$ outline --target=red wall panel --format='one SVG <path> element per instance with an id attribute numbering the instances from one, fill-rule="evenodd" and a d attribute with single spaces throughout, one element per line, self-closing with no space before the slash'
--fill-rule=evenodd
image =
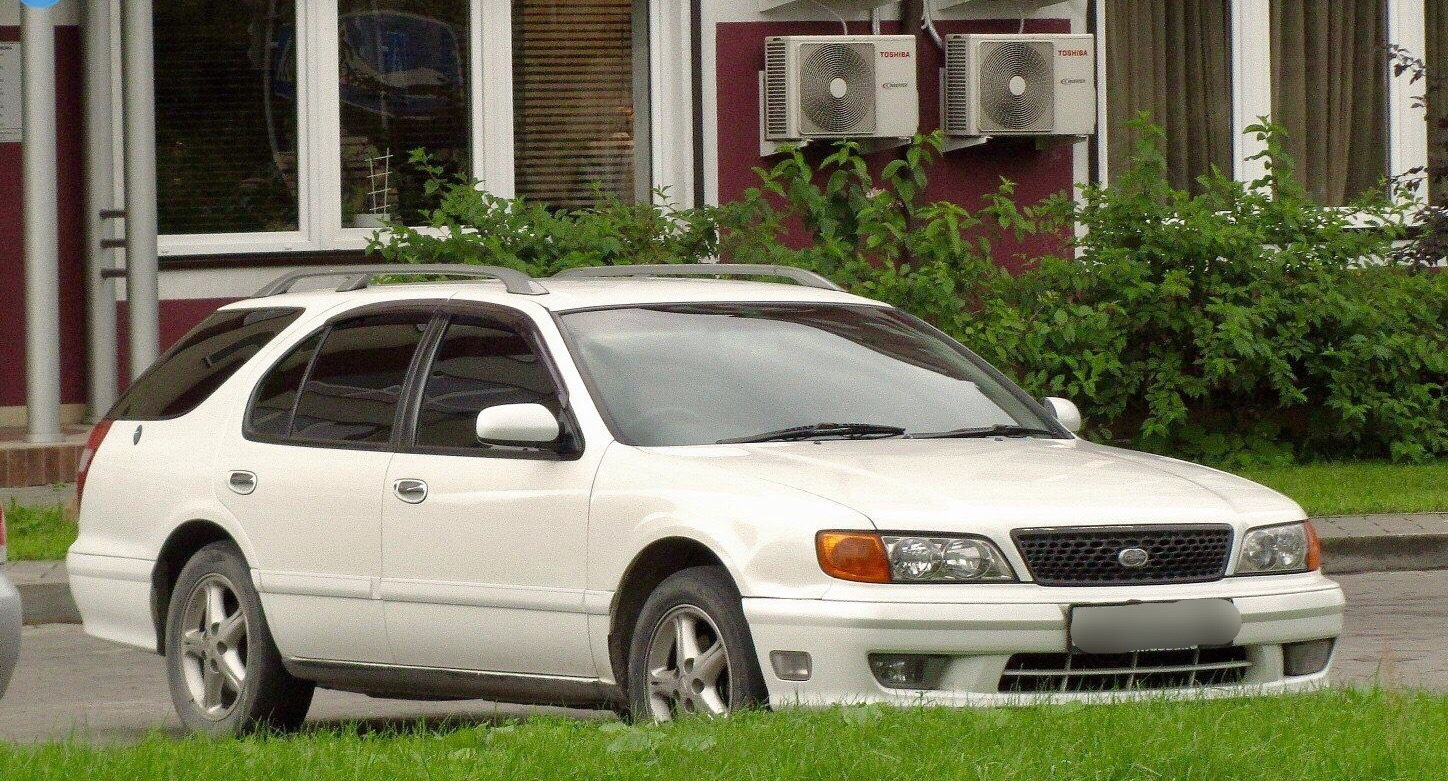
<path id="1" fill-rule="evenodd" d="M 759 157 L 758 74 L 764 67 L 764 41 L 768 36 L 834 34 L 841 30 L 836 22 L 753 23 L 717 24 L 718 131 L 719 193 L 721 201 L 731 201 L 759 182 L 755 167 L 769 167 L 772 161 Z M 1018 183 L 1017 200 L 1025 205 L 1073 188 L 1073 154 L 1069 144 L 1039 150 L 1032 139 L 1005 139 L 949 155 L 930 170 L 931 181 L 927 198 L 957 202 L 973 209 L 981 207 L 981 195 L 997 190 L 1003 177 Z M 939 127 L 939 72 L 944 56 L 927 36 L 921 36 L 919 47 L 922 132 L 929 132 Z M 1023 265 L 1020 255 L 1029 257 L 1061 249 L 1058 237 L 1039 237 L 1020 246 L 1008 241 L 996 245 L 995 260 L 1014 269 Z M 1018 20 L 946 21 L 936 24 L 942 34 L 1017 32 Z M 1068 19 L 1029 20 L 1027 32 L 1070 32 Z M 875 156 L 881 163 L 899 154 L 887 151 Z M 867 33 L 865 24 L 852 26 L 852 33 Z M 885 33 L 898 32 L 898 25 L 886 24 Z"/>
<path id="2" fill-rule="evenodd" d="M 57 134 L 60 272 L 60 328 L 62 404 L 84 402 L 85 331 L 83 160 L 81 76 L 82 72 L 80 28 L 69 26 L 56 28 Z M 0 406 L 17 406 L 25 404 L 24 346 L 25 338 L 23 236 L 23 213 L 21 191 L 21 144 L 0 144 Z M 20 41 L 19 27 L 0 27 L 0 41 Z"/>

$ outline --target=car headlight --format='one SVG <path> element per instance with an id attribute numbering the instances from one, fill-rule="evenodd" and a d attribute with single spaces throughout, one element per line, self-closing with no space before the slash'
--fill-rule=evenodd
<path id="1" fill-rule="evenodd" d="M 1321 549 L 1319 540 L 1311 524 L 1307 522 L 1296 523 L 1251 529 L 1243 537 L 1239 547 L 1236 574 L 1243 575 L 1277 574 L 1305 572 L 1319 569 L 1321 565 Z"/>
<path id="2" fill-rule="evenodd" d="M 821 568 L 831 576 L 851 581 L 877 583 L 952 583 L 1016 581 L 1015 574 L 999 548 L 990 541 L 980 537 L 889 534 L 884 535 L 862 532 L 821 532 L 817 537 L 817 552 Z"/>

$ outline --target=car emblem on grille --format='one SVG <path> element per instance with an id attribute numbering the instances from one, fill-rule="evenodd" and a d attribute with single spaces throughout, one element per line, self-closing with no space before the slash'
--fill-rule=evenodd
<path id="1" fill-rule="evenodd" d="M 1138 547 L 1132 547 L 1121 550 L 1118 554 L 1117 559 L 1121 566 L 1126 568 L 1133 569 L 1141 568 L 1147 564 L 1150 559 L 1150 555 L 1145 549 Z"/>

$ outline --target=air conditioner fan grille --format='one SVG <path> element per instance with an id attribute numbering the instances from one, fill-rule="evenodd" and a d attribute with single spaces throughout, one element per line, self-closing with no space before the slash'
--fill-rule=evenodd
<path id="1" fill-rule="evenodd" d="M 873 44 L 832 43 L 807 46 L 801 49 L 800 82 L 800 96 L 805 133 L 816 135 L 864 135 L 874 132 L 876 123 L 875 48 Z"/>
<path id="2" fill-rule="evenodd" d="M 1054 47 L 1048 42 L 1026 41 L 991 42 L 982 43 L 980 74 L 980 98 L 982 131 L 1050 131 L 1054 126 Z"/>

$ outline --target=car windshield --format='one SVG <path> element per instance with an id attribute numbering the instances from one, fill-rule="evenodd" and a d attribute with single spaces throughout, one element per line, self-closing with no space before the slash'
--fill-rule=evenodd
<path id="1" fill-rule="evenodd" d="M 620 440 L 640 447 L 818 439 L 869 439 L 911 436 L 1033 435 L 1054 436 L 1054 431 L 1015 390 L 965 350 L 897 310 L 865 305 L 795 304 L 718 304 L 712 303 L 599 309 L 566 313 L 561 319 L 592 389 Z"/>

